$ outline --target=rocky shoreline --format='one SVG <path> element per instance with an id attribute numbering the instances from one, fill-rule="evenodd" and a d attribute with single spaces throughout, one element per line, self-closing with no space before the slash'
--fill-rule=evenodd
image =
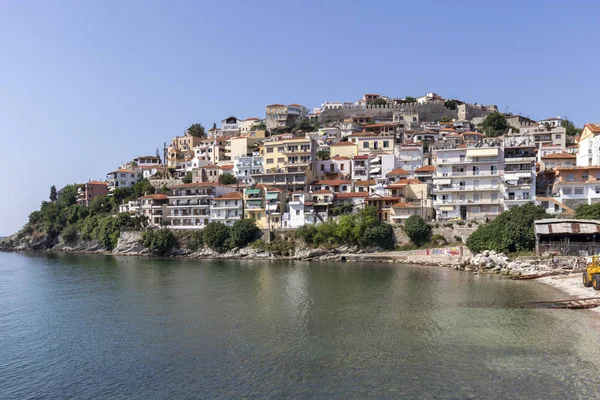
<path id="1" fill-rule="evenodd" d="M 535 257 L 519 257 L 511 261 L 507 255 L 493 251 L 487 251 L 474 255 L 465 255 L 462 259 L 455 257 L 410 257 L 404 252 L 393 251 L 389 252 L 378 251 L 378 248 L 363 248 L 346 246 L 333 249 L 323 249 L 297 248 L 292 255 L 284 256 L 260 249 L 250 247 L 236 248 L 226 252 L 219 252 L 206 248 L 193 252 L 175 248 L 163 256 L 196 259 L 202 258 L 220 259 L 285 260 L 316 261 L 355 261 L 389 263 L 402 263 L 446 267 L 471 272 L 475 274 L 484 273 L 505 275 L 517 279 L 537 278 L 547 276 L 564 275 L 583 270 L 585 266 L 585 260 L 577 257 L 560 257 L 551 259 Z M 45 237 L 34 238 L 17 234 L 0 241 L 0 251 L 29 252 L 29 251 L 63 253 L 96 254 L 123 256 L 156 256 L 143 246 L 138 236 L 122 234 L 115 249 L 110 250 L 95 241 L 79 241 L 74 245 L 68 245 L 60 241 L 51 244 Z"/>

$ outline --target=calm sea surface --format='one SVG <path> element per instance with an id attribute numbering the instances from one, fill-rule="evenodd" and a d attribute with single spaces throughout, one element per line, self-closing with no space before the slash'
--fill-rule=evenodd
<path id="1" fill-rule="evenodd" d="M 511 281 L 494 276 L 478 276 L 447 269 L 379 264 L 339 264 L 295 262 L 190 260 L 100 256 L 0 254 L 0 399 L 161 399 L 314 398 L 525 399 L 599 398 L 600 340 L 588 311 L 520 309 L 520 302 L 565 297 L 540 283 Z"/>

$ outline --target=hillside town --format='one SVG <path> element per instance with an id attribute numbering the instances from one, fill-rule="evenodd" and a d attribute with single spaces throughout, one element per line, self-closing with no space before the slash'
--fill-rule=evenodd
<path id="1" fill-rule="evenodd" d="M 380 220 L 397 226 L 413 214 L 429 220 L 490 220 L 507 209 L 530 202 L 542 206 L 548 213 L 570 215 L 578 204 L 591 204 L 600 200 L 600 124 L 588 123 L 579 131 L 566 118 L 554 117 L 536 121 L 521 115 L 501 113 L 496 106 L 472 104 L 429 93 L 421 97 L 392 98 L 377 94 L 365 94 L 356 102 L 326 102 L 311 110 L 300 104 L 273 104 L 265 106 L 265 117 L 238 118 L 231 115 L 207 130 L 197 123 L 180 136 L 175 136 L 153 155 L 132 154 L 132 160 L 107 173 L 105 180 L 91 180 L 78 187 L 78 204 L 88 206 L 94 198 L 147 179 L 157 191 L 119 205 L 120 212 L 146 216 L 149 226 L 177 229 L 201 229 L 211 222 L 221 222 L 229 226 L 243 218 L 253 219 L 260 229 L 293 229 L 308 224 L 318 224 L 340 215 L 357 211 L 366 206 L 375 206 Z"/>

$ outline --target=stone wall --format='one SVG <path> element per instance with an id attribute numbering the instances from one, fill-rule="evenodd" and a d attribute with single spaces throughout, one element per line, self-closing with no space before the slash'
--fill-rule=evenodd
<path id="1" fill-rule="evenodd" d="M 366 116 L 375 119 L 392 119 L 394 114 L 408 115 L 413 116 L 417 112 L 419 121 L 423 122 L 430 121 L 438 121 L 445 116 L 454 119 L 469 119 L 482 116 L 497 110 L 497 106 L 482 106 L 467 104 L 460 104 L 455 111 L 444 107 L 443 100 L 424 104 L 414 103 L 410 103 L 399 105 L 390 105 L 347 106 L 337 109 L 327 109 L 322 112 L 319 117 L 319 123 L 325 123 L 335 121 L 339 121 L 354 116 Z"/>

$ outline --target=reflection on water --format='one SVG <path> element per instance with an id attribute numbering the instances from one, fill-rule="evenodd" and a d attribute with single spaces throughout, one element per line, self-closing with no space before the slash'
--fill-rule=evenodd
<path id="1" fill-rule="evenodd" d="M 588 326 L 586 312 L 519 308 L 521 302 L 556 297 L 554 290 L 538 283 L 512 281 L 493 276 L 462 273 L 448 269 L 375 264 L 342 264 L 266 261 L 185 260 L 100 256 L 0 254 L 0 398 L 266 398 L 508 398 L 539 399 L 596 398 L 597 389 L 589 383 L 589 372 L 599 370 L 598 334 Z"/>

